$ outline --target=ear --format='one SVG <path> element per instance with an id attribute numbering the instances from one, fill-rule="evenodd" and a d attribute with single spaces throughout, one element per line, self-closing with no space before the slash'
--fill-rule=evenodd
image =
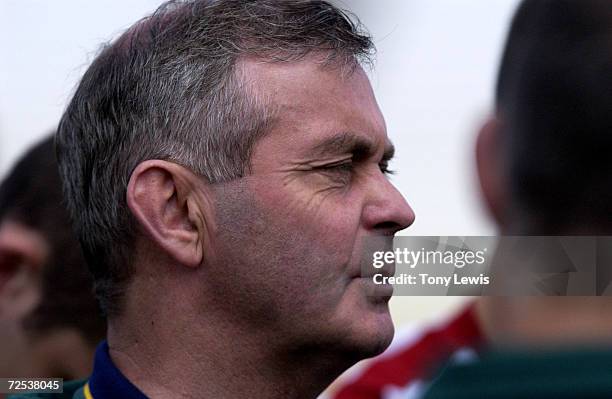
<path id="1" fill-rule="evenodd" d="M 0 226 L 0 316 L 4 319 L 18 320 L 30 313 L 34 308 L 40 299 L 40 279 L 43 267 L 49 252 L 48 243 L 40 233 L 19 223 L 6 220 Z"/>
<path id="2" fill-rule="evenodd" d="M 500 133 L 501 122 L 497 117 L 492 117 L 486 121 L 480 130 L 476 143 L 476 161 L 478 174 L 483 197 L 489 212 L 501 230 L 505 230 L 508 221 L 506 220 L 508 200 L 507 193 L 507 181 L 503 161 L 504 160 L 501 146 Z"/>
<path id="3" fill-rule="evenodd" d="M 132 174 L 127 189 L 127 202 L 131 211 L 145 233 L 150 237 L 153 242 L 179 264 L 189 267 L 197 267 L 203 262 L 203 243 L 206 236 L 206 223 L 211 207 L 211 203 L 203 192 L 201 177 L 196 176 L 193 172 L 175 163 L 159 160 L 148 160 L 138 165 Z"/>

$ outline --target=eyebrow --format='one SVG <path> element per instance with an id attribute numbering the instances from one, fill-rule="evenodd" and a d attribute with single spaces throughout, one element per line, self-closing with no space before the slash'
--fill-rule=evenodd
<path id="1" fill-rule="evenodd" d="M 368 137 L 348 132 L 344 132 L 328 138 L 315 145 L 309 152 L 315 156 L 325 156 L 345 154 L 352 154 L 356 157 L 361 158 L 366 158 L 373 155 L 376 151 L 376 143 Z M 387 141 L 383 157 L 384 162 L 392 159 L 395 153 L 395 148 L 391 142 Z"/>

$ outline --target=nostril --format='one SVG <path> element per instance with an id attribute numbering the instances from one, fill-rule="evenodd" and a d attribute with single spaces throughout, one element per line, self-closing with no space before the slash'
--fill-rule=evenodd
<path id="1" fill-rule="evenodd" d="M 403 227 L 399 224 L 395 222 L 389 221 L 385 221 L 387 222 L 383 222 L 376 224 L 373 229 L 379 232 L 383 235 L 392 235 L 399 230 L 401 230 Z"/>

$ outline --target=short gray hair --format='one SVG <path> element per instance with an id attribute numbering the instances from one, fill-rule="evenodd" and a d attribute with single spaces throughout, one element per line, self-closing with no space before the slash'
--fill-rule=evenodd
<path id="1" fill-rule="evenodd" d="M 136 235 L 136 224 L 126 204 L 126 189 L 131 173 L 139 163 L 149 159 L 169 160 L 187 167 L 212 183 L 227 181 L 248 173 L 250 153 L 254 143 L 268 130 L 274 113 L 248 86 L 236 70 L 237 60 L 253 56 L 268 62 L 296 61 L 313 52 L 326 54 L 326 63 L 353 65 L 369 61 L 373 48 L 372 42 L 354 17 L 321 0 L 193 0 L 167 2 L 150 16 L 140 20 L 115 41 L 105 46 L 84 75 L 60 122 L 57 135 L 58 155 L 68 205 L 87 260 L 96 280 L 96 292 L 102 307 L 108 315 L 118 314 L 126 284 L 132 273 L 132 249 Z"/>

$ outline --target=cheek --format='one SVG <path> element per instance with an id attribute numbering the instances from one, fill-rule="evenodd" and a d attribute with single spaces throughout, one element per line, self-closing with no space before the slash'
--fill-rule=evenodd
<path id="1" fill-rule="evenodd" d="M 336 278 L 336 285 L 348 284 L 348 276 L 353 275 L 360 260 L 359 243 L 363 199 L 357 190 L 315 190 L 311 187 L 297 184 L 257 191 L 258 202 L 266 208 L 267 218 L 272 221 L 269 225 L 276 229 L 284 237 L 291 237 L 293 242 L 288 242 L 290 247 L 296 248 L 308 255 L 306 263 L 304 259 L 300 262 L 302 268 L 301 272 L 308 270 L 308 276 L 317 277 L 324 281 L 334 282 L 333 278 L 329 278 L 330 275 Z"/>
<path id="2" fill-rule="evenodd" d="M 225 271 L 229 267 L 234 268 L 233 272 L 245 278 L 241 282 L 243 294 L 257 293 L 258 301 L 267 297 L 270 302 L 275 302 L 280 312 L 284 304 L 291 311 L 305 304 L 314 307 L 327 301 L 338 302 L 349 282 L 348 270 L 353 260 L 353 253 L 358 228 L 359 213 L 336 197 L 330 197 L 316 204 L 304 197 L 296 196 L 279 189 L 263 189 L 263 184 L 236 195 L 228 195 L 218 202 L 219 250 L 218 264 L 224 263 Z M 317 301 L 312 300 L 313 296 L 320 297 Z"/>
<path id="3" fill-rule="evenodd" d="M 334 248 L 334 254 L 353 246 L 356 237 L 360 226 L 363 202 L 357 193 L 344 188 L 321 188 L 315 185 L 301 184 L 297 181 L 290 184 L 264 187 L 260 186 L 254 191 L 260 204 L 265 207 L 269 217 L 283 224 L 287 230 L 296 230 L 309 239 L 313 247 L 319 246 Z"/>

